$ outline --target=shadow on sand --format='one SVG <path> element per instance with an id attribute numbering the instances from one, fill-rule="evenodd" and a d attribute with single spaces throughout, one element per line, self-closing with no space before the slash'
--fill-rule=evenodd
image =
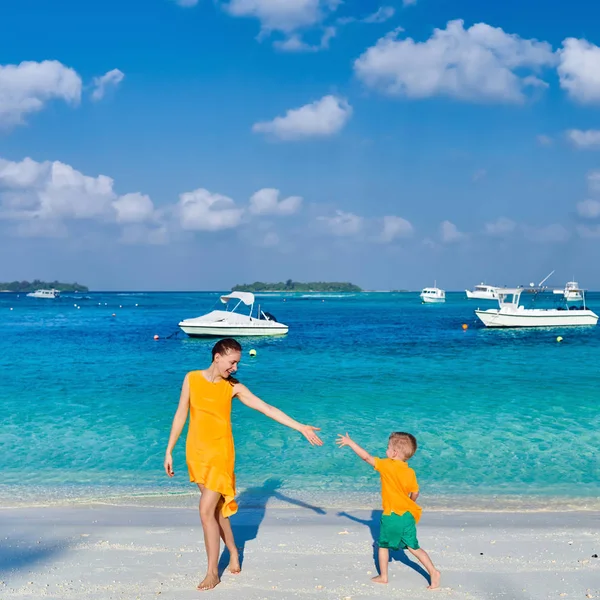
<path id="1" fill-rule="evenodd" d="M 52 557 L 65 551 L 69 543 L 65 541 L 42 541 L 38 538 L 32 537 L 31 532 L 23 532 L 16 530 L 4 521 L 0 521 L 0 535 L 4 542 L 0 546 L 0 577 L 7 578 L 18 571 L 32 569 L 35 564 L 47 561 Z"/>
<path id="2" fill-rule="evenodd" d="M 373 542 L 373 559 L 377 571 L 380 575 L 380 569 L 378 557 L 378 546 L 377 544 L 379 535 L 380 523 L 382 512 L 381 510 L 373 510 L 371 516 L 370 520 L 364 520 L 344 512 L 337 513 L 338 515 L 360 524 L 367 526 L 369 528 Z M 390 562 L 397 561 L 409 567 L 424 577 L 431 584 L 429 575 L 423 567 L 409 558 L 404 551 L 400 550 L 396 551 L 390 550 Z"/>
<path id="3" fill-rule="evenodd" d="M 324 509 L 290 497 L 280 492 L 282 481 L 276 478 L 270 478 L 260 486 L 248 488 L 237 497 L 238 504 L 240 511 L 233 517 L 231 522 L 236 544 L 240 552 L 240 562 L 243 566 L 246 543 L 257 538 L 258 532 L 266 513 L 267 502 L 271 499 L 276 499 L 303 508 L 311 510 L 320 515 L 327 514 Z M 229 562 L 229 551 L 225 548 L 219 560 L 219 574 L 223 573 Z M 243 511 L 243 515 L 239 514 Z"/>

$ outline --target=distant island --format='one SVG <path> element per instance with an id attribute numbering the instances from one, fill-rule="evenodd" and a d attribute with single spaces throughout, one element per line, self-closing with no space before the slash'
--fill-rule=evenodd
<path id="1" fill-rule="evenodd" d="M 233 287 L 231 291 L 256 292 L 361 292 L 362 290 L 359 286 L 346 282 L 296 282 L 290 279 L 285 282 L 271 283 L 259 282 L 255 282 L 251 284 L 238 284 Z"/>
<path id="2" fill-rule="evenodd" d="M 5 292 L 29 293 L 39 289 L 55 289 L 64 292 L 87 292 L 89 291 L 88 287 L 75 283 L 71 284 L 67 283 L 62 283 L 57 281 L 47 282 L 35 279 L 33 282 L 25 281 L 16 281 L 4 283 L 0 282 L 0 291 Z"/>

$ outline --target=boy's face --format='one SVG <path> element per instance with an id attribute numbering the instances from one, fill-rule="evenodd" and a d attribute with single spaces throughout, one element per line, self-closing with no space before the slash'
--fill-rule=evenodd
<path id="1" fill-rule="evenodd" d="M 399 457 L 399 453 L 392 447 L 391 443 L 388 443 L 388 448 L 387 446 L 386 454 L 387 458 L 393 459 L 397 459 Z"/>

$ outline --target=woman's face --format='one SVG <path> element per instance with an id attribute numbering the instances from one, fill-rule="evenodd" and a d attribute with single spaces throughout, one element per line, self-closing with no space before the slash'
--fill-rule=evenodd
<path id="1" fill-rule="evenodd" d="M 241 352 L 233 350 L 225 354 L 216 354 L 214 359 L 215 365 L 221 378 L 227 379 L 237 371 L 237 367 L 241 358 Z"/>

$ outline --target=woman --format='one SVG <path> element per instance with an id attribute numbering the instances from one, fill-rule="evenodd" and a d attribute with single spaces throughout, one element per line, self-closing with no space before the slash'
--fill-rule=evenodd
<path id="1" fill-rule="evenodd" d="M 221 537 L 230 553 L 229 572 L 236 574 L 241 571 L 238 550 L 235 543 L 229 517 L 237 512 L 237 505 L 234 500 L 235 492 L 234 460 L 235 456 L 231 424 L 231 400 L 236 397 L 245 405 L 258 411 L 278 422 L 302 433 L 312 445 L 321 446 L 322 442 L 315 432 L 318 428 L 297 422 L 278 409 L 269 405 L 250 392 L 248 388 L 232 377 L 236 371 L 241 358 L 241 346 L 235 339 L 223 339 L 216 343 L 212 351 L 212 363 L 208 369 L 188 373 L 184 379 L 178 408 L 174 417 L 164 463 L 168 477 L 174 477 L 172 452 L 185 424 L 189 411 L 190 417 L 186 447 L 186 460 L 191 481 L 197 484 L 201 493 L 199 509 L 208 561 L 207 575 L 197 588 L 201 590 L 213 589 L 219 583 L 218 564 Z"/>

